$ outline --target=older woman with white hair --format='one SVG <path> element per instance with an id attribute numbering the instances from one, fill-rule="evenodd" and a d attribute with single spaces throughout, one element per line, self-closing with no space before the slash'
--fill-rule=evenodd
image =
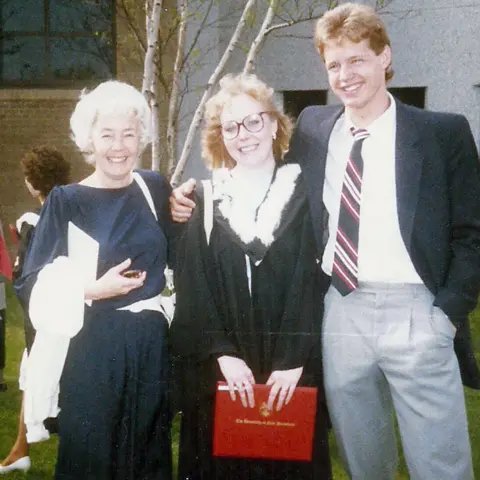
<path id="1" fill-rule="evenodd" d="M 28 364 L 25 397 L 25 421 L 30 442 L 45 439 L 44 418 L 58 415 L 60 439 L 55 479 L 171 479 L 170 418 L 168 395 L 169 368 L 168 323 L 159 304 L 159 296 L 165 285 L 164 271 L 171 251 L 172 230 L 168 202 L 171 189 L 166 179 L 155 172 L 133 170 L 143 150 L 150 141 L 150 110 L 143 96 L 133 86 L 109 80 L 81 97 L 71 118 L 72 138 L 94 169 L 92 174 L 78 183 L 54 188 L 44 205 L 25 263 L 22 276 L 16 283 L 17 291 L 29 305 L 29 312 L 37 333 Z M 39 376 L 43 378 L 40 386 L 35 383 Z"/>

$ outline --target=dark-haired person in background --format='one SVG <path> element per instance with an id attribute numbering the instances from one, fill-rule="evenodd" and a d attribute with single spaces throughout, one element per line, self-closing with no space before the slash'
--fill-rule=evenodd
<path id="1" fill-rule="evenodd" d="M 54 148 L 46 146 L 40 146 L 29 151 L 21 158 L 21 164 L 27 188 L 30 194 L 42 205 L 54 186 L 68 184 L 70 180 L 70 165 L 64 158 L 60 151 Z M 17 438 L 10 452 L 0 465 L 0 475 L 15 470 L 28 470 L 31 464 L 23 414 L 23 398 L 22 403 Z M 14 279 L 19 277 L 22 271 L 24 258 L 33 232 L 39 217 L 39 210 L 24 213 L 16 222 L 16 226 L 19 243 L 18 252 L 13 271 Z M 28 315 L 28 311 L 24 307 L 24 317 L 26 348 L 26 355 L 30 351 L 35 336 L 35 332 Z M 20 388 L 22 388 L 22 373 L 20 379 Z M 0 315 L 4 315 L 1 310 Z"/>

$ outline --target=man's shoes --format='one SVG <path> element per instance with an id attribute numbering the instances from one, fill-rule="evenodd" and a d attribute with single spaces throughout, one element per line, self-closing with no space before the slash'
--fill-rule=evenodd
<path id="1" fill-rule="evenodd" d="M 16 470 L 21 470 L 25 472 L 29 470 L 31 466 L 31 461 L 29 456 L 25 456 L 16 461 L 9 465 L 5 466 L 0 465 L 0 475 L 3 474 Z"/>
<path id="2" fill-rule="evenodd" d="M 0 392 L 4 392 L 7 391 L 7 385 L 4 381 L 0 382 Z"/>

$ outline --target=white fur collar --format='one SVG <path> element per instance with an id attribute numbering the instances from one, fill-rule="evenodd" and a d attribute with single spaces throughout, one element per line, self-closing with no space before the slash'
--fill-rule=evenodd
<path id="1" fill-rule="evenodd" d="M 256 221 L 254 211 L 247 209 L 239 196 L 235 192 L 231 174 L 227 169 L 218 169 L 213 172 L 212 179 L 214 200 L 220 200 L 219 209 L 222 215 L 228 222 L 230 227 L 239 237 L 244 244 L 250 244 L 256 237 L 266 247 L 270 246 L 275 239 L 274 234 L 280 223 L 283 211 L 294 191 L 297 179 L 301 171 L 299 164 L 290 164 L 279 167 L 274 180 L 265 199 L 260 206 Z"/>

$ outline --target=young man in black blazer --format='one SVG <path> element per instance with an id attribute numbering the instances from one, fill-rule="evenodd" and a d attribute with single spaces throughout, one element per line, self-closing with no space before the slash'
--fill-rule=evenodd
<path id="1" fill-rule="evenodd" d="M 393 77 L 391 44 L 384 25 L 372 8 L 348 2 L 326 13 L 316 24 L 315 43 L 326 67 L 331 88 L 343 105 L 306 108 L 300 115 L 291 143 L 287 161 L 300 163 L 306 181 L 318 248 L 318 263 L 331 281 L 326 295 L 323 331 L 323 355 L 326 393 L 332 423 L 348 475 L 355 480 L 393 480 L 397 464 L 393 412 L 397 417 L 411 480 L 472 480 L 473 473 L 462 382 L 471 387 L 480 388 L 480 378 L 470 344 L 468 313 L 475 307 L 480 289 L 480 163 L 468 122 L 463 116 L 429 112 L 404 105 L 387 92 L 387 82 Z M 193 205 L 184 195 L 194 187 L 190 181 L 175 190 L 172 200 L 174 218 L 182 222 Z"/>
<path id="2" fill-rule="evenodd" d="M 306 179 L 322 269 L 332 280 L 326 296 L 323 330 L 323 351 L 325 386 L 331 419 L 347 472 L 353 480 L 394 479 L 397 463 L 393 411 L 397 417 L 411 479 L 470 480 L 473 474 L 462 383 L 479 388 L 478 370 L 471 350 L 467 317 L 477 303 L 480 287 L 480 163 L 468 122 L 463 116 L 429 112 L 406 106 L 388 94 L 387 83 L 393 75 L 391 46 L 385 27 L 373 9 L 360 4 L 344 4 L 326 13 L 316 24 L 315 43 L 326 66 L 330 87 L 343 106 L 309 107 L 301 113 L 291 144 L 289 161 L 300 163 Z M 454 350 L 455 335 L 462 374 Z M 354 138 L 360 132 L 360 143 Z"/>

